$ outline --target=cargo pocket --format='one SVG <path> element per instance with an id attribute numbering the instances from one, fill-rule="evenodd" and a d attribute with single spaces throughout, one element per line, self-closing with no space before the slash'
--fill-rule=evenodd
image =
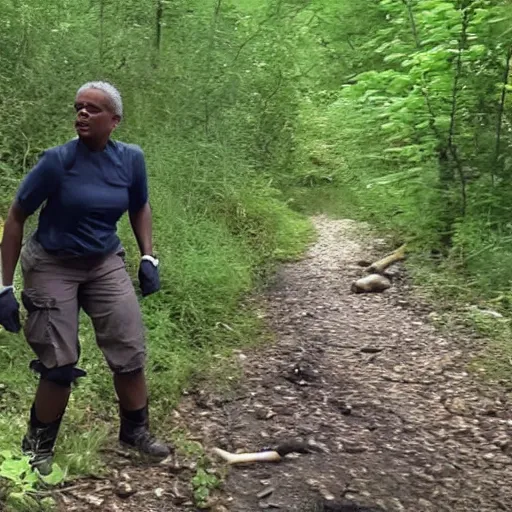
<path id="1" fill-rule="evenodd" d="M 52 314 L 57 310 L 55 298 L 47 297 L 42 297 L 33 289 L 24 289 L 21 294 L 22 303 L 27 311 L 28 315 L 24 325 L 24 333 L 27 341 L 42 363 L 47 367 L 51 367 L 57 364 L 57 355 L 52 336 Z"/>
<path id="2" fill-rule="evenodd" d="M 33 238 L 29 238 L 23 246 L 21 250 L 20 257 L 20 262 L 22 270 L 24 274 L 34 269 L 41 260 L 41 253 L 39 248 L 37 244 Z"/>

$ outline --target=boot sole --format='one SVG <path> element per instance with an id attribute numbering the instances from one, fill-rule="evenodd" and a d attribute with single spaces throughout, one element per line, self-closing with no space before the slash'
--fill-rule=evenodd
<path id="1" fill-rule="evenodd" d="M 119 441 L 120 446 L 126 449 L 130 452 L 137 454 L 138 458 L 144 461 L 153 462 L 159 462 L 164 460 L 172 454 L 172 450 L 169 449 L 169 452 L 165 455 L 152 455 L 146 452 L 142 451 L 135 446 L 129 444 L 123 441 Z"/>

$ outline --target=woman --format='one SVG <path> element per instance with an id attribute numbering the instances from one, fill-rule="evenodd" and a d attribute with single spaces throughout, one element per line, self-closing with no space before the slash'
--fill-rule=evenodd
<path id="1" fill-rule="evenodd" d="M 23 452 L 31 456 L 32 467 L 42 474 L 50 474 L 56 438 L 74 380 L 86 373 L 76 367 L 80 354 L 78 335 L 79 309 L 83 309 L 92 320 L 97 342 L 111 370 L 120 408 L 120 441 L 151 457 L 164 458 L 171 452 L 168 446 L 152 437 L 149 433 L 147 395 L 144 371 L 145 354 L 144 329 L 136 294 L 124 264 L 124 253 L 116 232 L 116 223 L 127 210 L 141 254 L 138 276 L 142 295 L 146 296 L 160 290 L 158 261 L 152 254 L 152 218 L 149 203 L 144 155 L 138 146 L 114 141 L 109 137 L 122 119 L 122 101 L 119 93 L 110 83 L 90 82 L 79 88 L 75 101 L 77 138 L 46 151 L 21 184 L 6 219 L 1 247 L 3 288 L 0 292 L 0 325 L 12 332 L 20 331 L 19 306 L 14 294 L 13 279 L 17 263 L 20 258 L 24 287 L 21 293 L 22 302 L 28 314 L 23 333 L 38 358 L 30 366 L 41 375 L 31 411 L 28 429 L 22 443 Z M 43 204 L 36 231 L 22 248 L 24 222 Z"/>

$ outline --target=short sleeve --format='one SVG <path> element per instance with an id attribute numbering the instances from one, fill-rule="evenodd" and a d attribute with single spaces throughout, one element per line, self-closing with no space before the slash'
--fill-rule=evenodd
<path id="1" fill-rule="evenodd" d="M 148 201 L 148 188 L 147 175 L 144 155 L 142 149 L 138 148 L 134 151 L 133 162 L 133 171 L 132 182 L 129 191 L 129 213 L 137 213 Z"/>
<path id="2" fill-rule="evenodd" d="M 41 205 L 55 190 L 58 185 L 61 167 L 60 159 L 56 151 L 52 150 L 48 150 L 43 153 L 37 163 L 25 177 L 17 191 L 16 200 L 23 211 L 28 215 L 33 214 Z"/>

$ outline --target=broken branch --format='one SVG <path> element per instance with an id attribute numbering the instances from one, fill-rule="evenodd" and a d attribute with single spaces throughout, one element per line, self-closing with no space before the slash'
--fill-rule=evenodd
<path id="1" fill-rule="evenodd" d="M 406 258 L 406 245 L 404 244 L 399 248 L 392 253 L 374 263 L 367 268 L 367 272 L 371 273 L 375 273 L 382 274 L 384 270 L 393 264 Z"/>

